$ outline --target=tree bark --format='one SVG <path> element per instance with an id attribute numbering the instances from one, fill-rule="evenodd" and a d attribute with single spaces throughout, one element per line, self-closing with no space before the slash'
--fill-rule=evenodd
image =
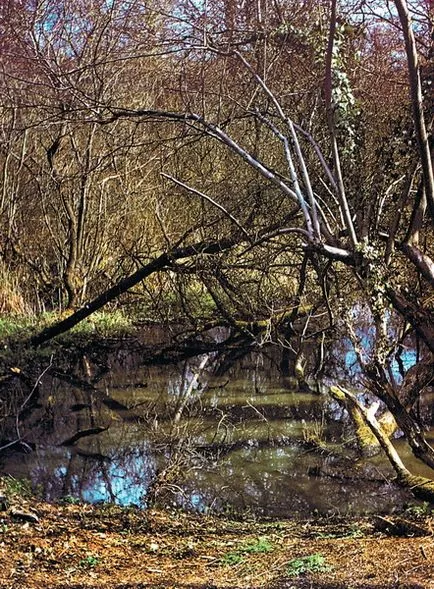
<path id="1" fill-rule="evenodd" d="M 403 316 L 406 321 L 411 324 L 415 331 L 425 343 L 430 351 L 434 354 L 434 317 L 432 311 L 410 301 L 404 294 L 390 287 L 386 289 L 387 297 L 397 311 Z"/>

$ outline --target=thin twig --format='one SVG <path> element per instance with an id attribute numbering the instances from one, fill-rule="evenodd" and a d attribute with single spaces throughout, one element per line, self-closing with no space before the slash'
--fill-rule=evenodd
<path id="1" fill-rule="evenodd" d="M 191 193 L 196 195 L 209 202 L 214 206 L 224 213 L 241 231 L 245 235 L 249 242 L 252 242 L 252 239 L 246 230 L 241 224 L 229 211 L 216 201 L 206 194 L 186 184 L 172 176 L 163 172 L 162 171 L 161 175 Z"/>

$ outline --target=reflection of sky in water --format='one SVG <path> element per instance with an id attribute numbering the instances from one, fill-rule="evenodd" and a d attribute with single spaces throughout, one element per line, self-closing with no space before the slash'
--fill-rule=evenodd
<path id="1" fill-rule="evenodd" d="M 368 361 L 375 345 L 376 331 L 373 318 L 371 312 L 367 306 L 362 304 L 356 304 L 353 308 L 351 313 L 354 331 L 355 336 L 357 340 L 357 344 L 364 361 Z M 336 364 L 339 368 L 340 359 L 344 356 L 345 366 L 345 372 L 351 377 L 357 379 L 361 375 L 362 371 L 352 341 L 347 337 L 336 343 L 336 348 L 333 353 L 337 360 Z M 400 360 L 405 372 L 415 364 L 417 360 L 417 355 L 415 350 L 410 347 L 401 351 Z M 389 343 L 396 345 L 397 340 L 396 325 L 391 314 L 387 312 L 386 317 Z M 390 361 L 390 367 L 394 378 L 399 385 L 402 380 L 399 362 L 391 356 Z"/>
<path id="2" fill-rule="evenodd" d="M 203 355 L 177 370 L 170 366 L 166 379 L 161 381 L 161 389 L 175 402 L 189 391 L 193 400 L 200 395 L 204 408 L 215 407 L 222 411 L 209 418 L 204 432 L 200 428 L 201 413 L 180 424 L 190 427 L 192 446 L 207 445 L 209 441 L 230 443 L 243 442 L 245 446 L 219 455 L 211 455 L 208 464 L 196 454 L 197 464 L 185 464 L 185 479 L 177 481 L 179 492 L 168 501 L 199 512 L 215 509 L 254 507 L 266 513 L 284 515 L 299 511 L 307 513 L 315 508 L 325 513 L 335 508 L 357 512 L 364 508 L 368 492 L 371 507 L 387 510 L 396 498 L 388 498 L 395 491 L 377 484 L 361 481 L 350 482 L 326 477 L 310 476 L 309 472 L 323 465 L 324 458 L 306 450 L 302 443 L 304 434 L 318 432 L 329 443 L 334 442 L 335 420 L 345 420 L 343 409 L 330 399 L 309 397 L 300 393 L 288 392 L 275 375 L 255 369 L 261 362 L 245 362 L 231 379 L 203 394 L 199 382 L 207 380 L 208 363 L 200 373 Z M 42 485 L 45 497 L 52 500 L 69 494 L 88 502 L 112 502 L 124 505 L 146 506 L 146 495 L 158 469 L 164 462 L 164 444 L 173 441 L 165 432 L 165 414 L 156 412 L 161 424 L 161 433 L 154 431 L 151 437 L 155 444 L 143 440 L 146 428 L 137 434 L 134 423 L 116 422 L 106 433 L 80 441 L 82 450 L 95 451 L 94 456 L 80 454 L 80 447 L 68 448 L 53 444 L 44 448 L 40 447 L 26 459 L 26 476 L 30 475 L 34 483 Z M 231 410 L 248 408 L 248 404 L 273 413 L 267 422 L 249 419 L 239 421 L 238 412 L 231 419 Z M 335 353 L 344 356 L 348 372 L 356 376 L 361 372 L 351 342 L 347 339 Z M 410 349 L 403 352 L 402 361 L 406 370 L 416 362 L 416 352 Z M 367 353 L 372 345 L 372 334 L 367 334 L 363 340 Z M 322 418 L 325 414 L 327 418 L 322 432 Z M 119 397 L 122 402 L 129 403 L 130 399 Z M 344 448 L 339 448 L 339 455 L 345 455 Z M 395 361 L 393 368 L 398 375 L 398 366 Z M 137 394 L 149 394 L 140 388 Z M 125 375 L 127 382 L 133 376 Z M 116 400 L 116 390 L 111 391 Z M 136 380 L 142 382 L 143 375 Z"/>
<path id="3" fill-rule="evenodd" d="M 38 452 L 38 462 L 31 468 L 30 476 L 34 484 L 42 485 L 45 498 L 52 500 L 64 496 L 73 496 L 90 503 L 111 502 L 123 505 L 135 505 L 144 506 L 146 493 L 155 475 L 156 465 L 155 457 L 151 455 L 148 443 L 144 442 L 132 447 L 128 447 L 110 452 L 110 460 L 101 460 L 85 458 L 73 455 L 70 450 L 60 449 L 50 455 L 50 449 Z"/>
<path id="4" fill-rule="evenodd" d="M 345 347 L 344 358 L 345 356 L 345 365 L 348 373 L 352 376 L 359 376 L 362 372 L 357 356 L 352 343 L 350 340 L 346 339 L 344 343 Z M 405 349 L 399 356 L 405 371 L 406 371 L 417 363 L 417 352 L 413 349 Z M 402 377 L 398 361 L 394 358 L 391 364 L 392 373 L 398 384 L 402 381 Z M 371 352 L 372 346 L 372 341 L 370 337 L 366 335 L 361 336 L 361 341 L 363 345 L 364 351 L 367 355 Z"/>
<path id="5" fill-rule="evenodd" d="M 83 500 L 92 503 L 105 502 L 109 501 L 123 505 L 142 505 L 145 493 L 150 481 L 149 473 L 145 474 L 142 480 L 138 480 L 135 474 L 131 475 L 126 468 L 112 463 L 104 474 L 100 473 L 93 479 L 90 487 L 82 489 L 81 496 Z M 143 458 L 135 457 L 134 459 L 136 468 L 140 465 L 144 470 L 148 470 L 144 463 Z"/>
<path id="6" fill-rule="evenodd" d="M 145 443 L 141 448 L 125 449 L 121 457 L 114 456 L 111 462 L 102 464 L 99 470 L 92 479 L 82 486 L 80 495 L 83 500 L 94 503 L 101 502 L 112 502 L 123 505 L 143 505 L 146 493 L 155 474 L 155 459 L 150 456 L 149 449 Z"/>
<path id="7" fill-rule="evenodd" d="M 193 509 L 199 513 L 203 513 L 207 512 L 209 507 L 207 504 L 206 500 L 201 493 L 196 492 L 192 492 L 188 498 L 187 496 L 187 501 Z"/>
<path id="8" fill-rule="evenodd" d="M 416 350 L 412 349 L 406 349 L 401 355 L 401 360 L 405 371 L 406 371 L 416 364 L 417 360 L 417 354 Z M 402 379 L 399 371 L 399 367 L 398 363 L 395 358 L 392 364 L 392 369 L 395 377 L 399 383 Z"/>

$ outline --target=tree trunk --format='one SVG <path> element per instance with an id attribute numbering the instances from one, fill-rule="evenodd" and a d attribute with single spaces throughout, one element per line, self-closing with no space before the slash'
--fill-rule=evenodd
<path id="1" fill-rule="evenodd" d="M 196 244 L 182 248 L 175 248 L 168 252 L 162 254 L 129 276 L 121 280 L 115 285 L 104 292 L 92 301 L 86 304 L 70 316 L 63 320 L 43 330 L 38 334 L 31 338 L 30 342 L 32 346 L 38 346 L 69 330 L 111 301 L 115 299 L 152 274 L 163 269 L 170 267 L 174 261 L 184 258 L 188 258 L 206 254 L 215 254 L 231 248 L 238 242 L 236 239 L 226 239 L 214 242 L 200 242 Z"/>
<path id="2" fill-rule="evenodd" d="M 418 498 L 434 503 L 434 481 L 430 479 L 413 475 L 405 466 L 389 439 L 380 426 L 375 417 L 360 404 L 355 396 L 349 391 L 340 386 L 338 387 L 333 387 L 333 397 L 346 401 L 354 407 L 355 407 L 375 436 L 388 458 L 397 475 L 397 479 L 400 485 L 410 490 Z"/>
<path id="3" fill-rule="evenodd" d="M 395 289 L 389 287 L 386 291 L 387 296 L 393 306 L 404 318 L 409 323 L 410 323 L 417 333 L 425 343 L 430 351 L 434 354 L 434 317 L 432 311 L 425 309 L 420 305 L 416 304 L 409 300 L 401 293 Z"/>

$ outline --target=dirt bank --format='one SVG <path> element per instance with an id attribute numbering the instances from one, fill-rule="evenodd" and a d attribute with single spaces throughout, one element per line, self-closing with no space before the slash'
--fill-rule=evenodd
<path id="1" fill-rule="evenodd" d="M 53 505 L 23 499 L 9 503 L 0 515 L 0 587 L 9 589 L 100 588 L 108 589 L 173 588 L 186 589 L 249 588 L 286 589 L 297 588 L 434 589 L 434 539 L 432 534 L 433 518 L 425 514 L 406 513 L 402 515 L 352 520 L 338 518 L 326 520 L 266 522 L 254 521 L 241 521 L 152 510 L 147 512 L 104 505 L 98 506 L 67 504 Z"/>

